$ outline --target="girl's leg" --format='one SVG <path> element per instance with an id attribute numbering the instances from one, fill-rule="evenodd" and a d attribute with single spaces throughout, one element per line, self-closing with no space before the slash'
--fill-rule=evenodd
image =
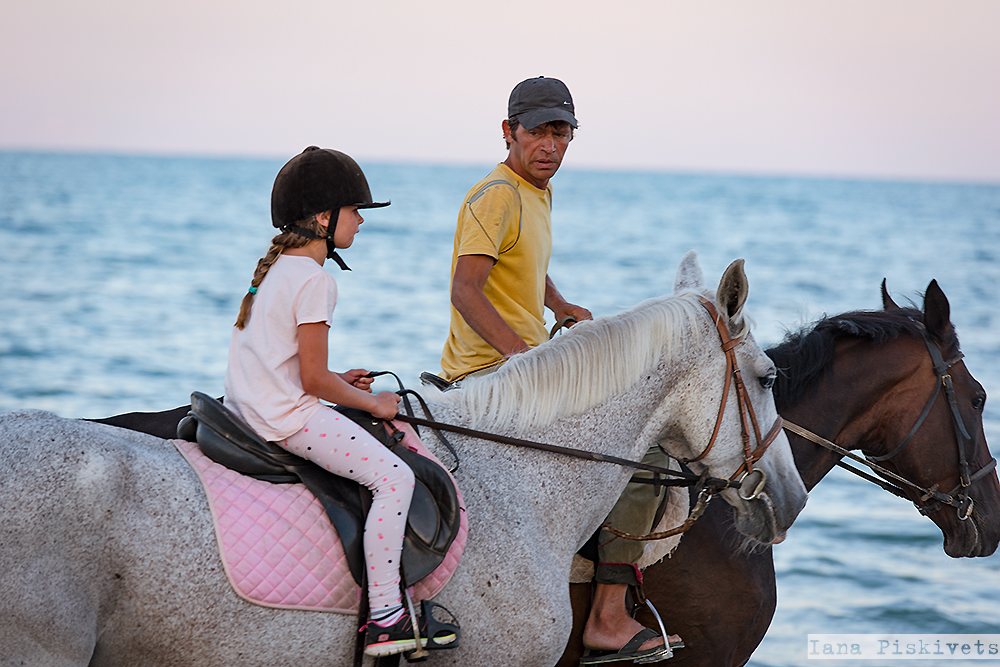
<path id="1" fill-rule="evenodd" d="M 324 406 L 309 421 L 303 429 L 280 444 L 291 452 L 310 460 L 329 471 L 362 484 L 373 492 L 373 503 L 366 520 L 363 542 L 367 569 L 369 604 L 374 619 L 401 609 L 399 566 L 407 515 L 414 487 L 414 475 L 408 466 L 356 423 L 331 408 Z"/>

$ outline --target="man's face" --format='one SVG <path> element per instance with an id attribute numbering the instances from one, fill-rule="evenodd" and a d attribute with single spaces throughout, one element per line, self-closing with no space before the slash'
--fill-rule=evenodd
<path id="1" fill-rule="evenodd" d="M 512 134 L 508 123 L 505 119 L 503 126 L 506 141 L 510 143 L 509 154 L 505 163 L 517 174 L 539 189 L 544 189 L 559 167 L 566 149 L 572 138 L 572 126 L 566 121 L 553 121 L 528 130 L 519 125 Z"/>

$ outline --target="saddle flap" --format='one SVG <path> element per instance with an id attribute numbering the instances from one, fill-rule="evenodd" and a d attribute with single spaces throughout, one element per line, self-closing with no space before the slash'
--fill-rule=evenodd
<path id="1" fill-rule="evenodd" d="M 413 584 L 434 571 L 440 564 L 458 532 L 460 521 L 460 505 L 457 492 L 451 478 L 441 466 L 413 451 L 404 445 L 400 444 L 389 448 L 413 469 L 416 482 L 404 538 L 404 548 L 402 556 L 402 569 L 407 583 Z"/>

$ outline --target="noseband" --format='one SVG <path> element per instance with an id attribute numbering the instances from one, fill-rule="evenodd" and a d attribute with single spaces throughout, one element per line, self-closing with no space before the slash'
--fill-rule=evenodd
<path id="1" fill-rule="evenodd" d="M 921 515 L 929 515 L 948 505 L 956 508 L 958 518 L 965 522 L 972 514 L 974 502 L 965 490 L 973 483 L 990 473 L 998 465 L 995 457 L 971 476 L 968 458 L 973 444 L 960 413 L 949 369 L 960 361 L 965 356 L 961 353 L 946 362 L 926 331 L 922 329 L 923 339 L 931 357 L 936 378 L 935 387 L 922 412 L 905 438 L 890 453 L 880 456 L 874 456 L 862 450 L 865 455 L 864 460 L 843 448 L 814 434 L 803 428 L 786 421 L 785 428 L 815 443 L 867 466 L 876 472 L 903 485 L 908 486 L 922 493 L 919 503 L 914 503 Z M 889 460 L 899 454 L 915 435 L 929 414 L 943 388 L 952 419 L 958 451 L 959 465 L 959 484 L 946 494 L 939 491 L 937 483 L 927 489 L 877 464 Z M 906 494 L 900 489 L 840 462 L 840 466 L 879 485 L 898 496 L 906 498 Z"/>
<path id="2" fill-rule="evenodd" d="M 783 420 L 779 414 L 769 432 L 762 439 L 758 422 L 736 359 L 735 348 L 742 341 L 742 337 L 732 339 L 726 325 L 711 302 L 703 297 L 699 297 L 703 307 L 707 310 L 714 322 L 721 339 L 727 362 L 724 389 L 715 428 L 707 446 L 697 457 L 679 460 L 686 464 L 701 460 L 711 451 L 718 437 L 726 407 L 731 384 L 735 384 L 737 400 L 740 412 L 741 436 L 744 452 L 744 461 L 729 480 L 741 482 L 740 497 L 746 500 L 756 499 L 762 492 L 767 481 L 763 470 L 754 470 L 753 464 L 760 459 L 782 430 Z M 742 483 L 755 473 L 759 476 L 759 480 L 745 494 Z M 755 449 L 751 450 L 747 421 L 748 417 L 758 444 Z"/>

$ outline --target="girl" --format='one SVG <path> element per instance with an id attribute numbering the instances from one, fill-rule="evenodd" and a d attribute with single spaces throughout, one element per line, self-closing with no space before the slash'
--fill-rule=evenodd
<path id="1" fill-rule="evenodd" d="M 321 268 L 328 257 L 347 269 L 335 250 L 350 248 L 363 220 L 358 209 L 384 207 L 390 202 L 374 203 L 361 168 L 346 154 L 312 146 L 290 160 L 277 174 L 272 192 L 271 208 L 273 225 L 281 229 L 264 258 L 260 260 L 240 310 L 231 339 L 225 386 L 225 403 L 263 437 L 335 473 L 366 485 L 373 493 L 373 502 L 366 521 L 364 545 L 371 617 L 366 629 L 366 654 L 388 655 L 416 648 L 409 614 L 402 606 L 399 567 L 406 520 L 414 485 L 413 473 L 408 466 L 363 429 L 319 400 L 365 410 L 379 418 L 390 419 L 396 415 L 399 396 L 391 392 L 372 393 L 368 371 L 359 368 L 340 373 L 328 371 L 328 334 L 337 297 L 337 282 Z"/>

